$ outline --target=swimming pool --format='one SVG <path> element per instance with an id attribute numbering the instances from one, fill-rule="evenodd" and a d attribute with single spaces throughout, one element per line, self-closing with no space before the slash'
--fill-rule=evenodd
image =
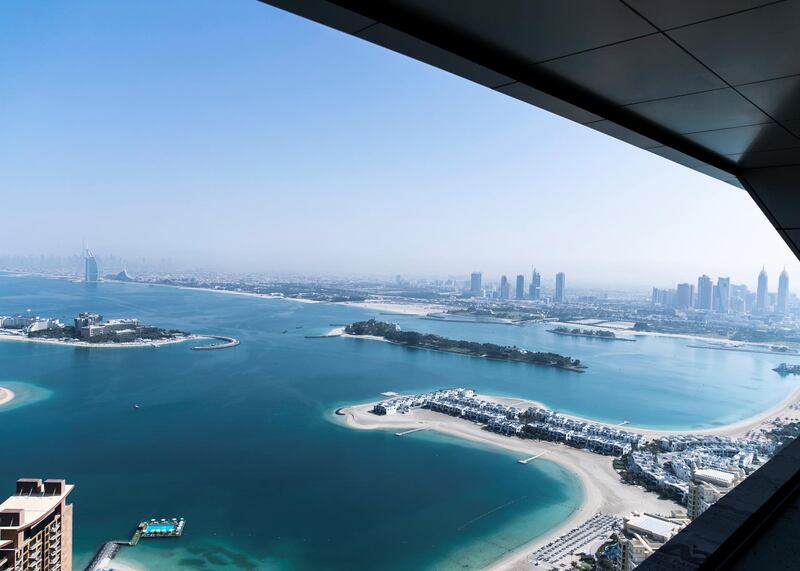
<path id="1" fill-rule="evenodd" d="M 143 531 L 146 533 L 165 533 L 172 532 L 176 530 L 177 526 L 172 524 L 148 524 Z"/>

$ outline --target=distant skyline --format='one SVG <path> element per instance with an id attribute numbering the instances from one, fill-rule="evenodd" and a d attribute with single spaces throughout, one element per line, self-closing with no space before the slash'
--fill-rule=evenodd
<path id="1" fill-rule="evenodd" d="M 6 5 L 0 27 L 1 121 L 6 135 L 0 140 L 0 189 L 4 197 L 4 255 L 75 254 L 85 240 L 99 257 L 174 259 L 176 266 L 239 272 L 317 275 L 468 276 L 480 270 L 487 281 L 529 273 L 535 265 L 550 288 L 558 271 L 567 274 L 567 287 L 672 287 L 681 282 L 696 283 L 699 275 L 722 276 L 753 288 L 764 264 L 774 288 L 784 265 L 792 279 L 800 279 L 800 264 L 745 192 L 538 109 L 400 55 L 253 1 L 182 0 L 120 4 L 93 0 L 74 4 L 52 1 Z"/>

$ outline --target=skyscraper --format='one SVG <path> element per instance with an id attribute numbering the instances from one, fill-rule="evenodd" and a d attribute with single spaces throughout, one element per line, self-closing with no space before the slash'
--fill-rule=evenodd
<path id="1" fill-rule="evenodd" d="M 505 299 L 505 300 L 509 299 L 510 295 L 510 287 L 507 276 L 501 276 L 500 289 L 500 299 Z"/>
<path id="2" fill-rule="evenodd" d="M 768 307 L 768 277 L 763 266 L 762 269 L 758 276 L 758 283 L 756 295 L 756 310 L 760 312 L 765 312 Z"/>
<path id="3" fill-rule="evenodd" d="M 524 299 L 524 275 L 521 274 L 516 276 L 516 282 L 515 297 L 518 301 Z"/>
<path id="4" fill-rule="evenodd" d="M 85 282 L 96 282 L 98 279 L 98 268 L 96 258 L 88 248 L 85 248 L 84 254 L 85 268 Z"/>
<path id="5" fill-rule="evenodd" d="M 697 301 L 696 308 L 703 310 L 711 310 L 712 306 L 712 290 L 713 290 L 711 278 L 704 274 L 698 278 L 697 295 Z"/>
<path id="6" fill-rule="evenodd" d="M 529 295 L 530 299 L 535 300 L 540 299 L 541 293 L 541 276 L 534 267 L 532 275 L 531 283 L 529 289 Z"/>
<path id="7" fill-rule="evenodd" d="M 694 290 L 694 285 L 687 283 L 677 284 L 676 296 L 676 300 L 675 304 L 678 308 L 687 309 L 693 306 Z"/>
<path id="8" fill-rule="evenodd" d="M 555 292 L 554 301 L 562 304 L 565 300 L 565 275 L 562 271 L 556 274 Z"/>
<path id="9" fill-rule="evenodd" d="M 730 282 L 730 278 L 718 277 L 717 285 L 715 289 L 716 295 L 714 306 L 715 311 L 722 313 L 730 313 L 730 295 L 731 291 Z"/>
<path id="10" fill-rule="evenodd" d="M 474 272 L 471 274 L 470 287 L 470 294 L 473 296 L 481 295 L 480 294 L 482 287 L 482 276 L 481 272 Z"/>
<path id="11" fill-rule="evenodd" d="M 784 266 L 784 268 L 780 275 L 778 289 L 776 311 L 780 313 L 786 313 L 788 296 L 789 277 Z"/>
<path id="12" fill-rule="evenodd" d="M 7 569 L 17 571 L 72 571 L 72 505 L 65 502 L 74 487 L 63 480 L 19 479 L 16 485 L 16 492 L 0 504 L 0 569 Z"/>

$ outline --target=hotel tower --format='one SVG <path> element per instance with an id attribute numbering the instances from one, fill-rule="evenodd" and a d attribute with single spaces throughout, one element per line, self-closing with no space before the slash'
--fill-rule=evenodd
<path id="1" fill-rule="evenodd" d="M 17 481 L 15 494 L 0 504 L 0 571 L 72 571 L 72 505 L 66 503 L 66 499 L 74 487 L 62 480 L 21 479 Z"/>

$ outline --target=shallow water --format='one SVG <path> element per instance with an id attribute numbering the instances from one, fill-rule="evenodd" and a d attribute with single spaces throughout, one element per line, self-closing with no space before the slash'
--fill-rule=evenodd
<path id="1" fill-rule="evenodd" d="M 650 337 L 627 343 L 552 335 L 542 326 L 450 323 L 399 316 L 387 317 L 405 328 L 570 354 L 590 365 L 585 374 L 515 363 L 503 363 L 353 339 L 304 339 L 340 324 L 379 314 L 358 308 L 263 299 L 131 284 L 83 284 L 37 278 L 0 277 L 0 315 L 32 309 L 34 314 L 69 317 L 82 310 L 99 311 L 109 317 L 137 317 L 146 323 L 238 338 L 243 344 L 233 349 L 197 353 L 184 344 L 155 348 L 97 350 L 0 341 L 0 386 L 22 383 L 46 397 L 0 412 L 4 445 L 14 462 L 0 462 L 0 488 L 10 492 L 17 477 L 64 477 L 74 484 L 76 570 L 105 540 L 128 538 L 137 522 L 148 517 L 186 517 L 186 532 L 180 540 L 147 540 L 122 555 L 154 569 L 476 569 L 565 520 L 580 503 L 583 490 L 571 474 L 548 460 L 521 467 L 509 453 L 425 432 L 397 439 L 391 432 L 351 430 L 336 422 L 331 413 L 337 406 L 379 399 L 382 391 L 405 392 L 464 385 L 482 392 L 532 398 L 563 411 L 613 422 L 630 421 L 641 426 L 679 429 L 728 423 L 754 415 L 782 400 L 798 382 L 770 371 L 782 357 L 687 348 L 685 340 Z"/>

